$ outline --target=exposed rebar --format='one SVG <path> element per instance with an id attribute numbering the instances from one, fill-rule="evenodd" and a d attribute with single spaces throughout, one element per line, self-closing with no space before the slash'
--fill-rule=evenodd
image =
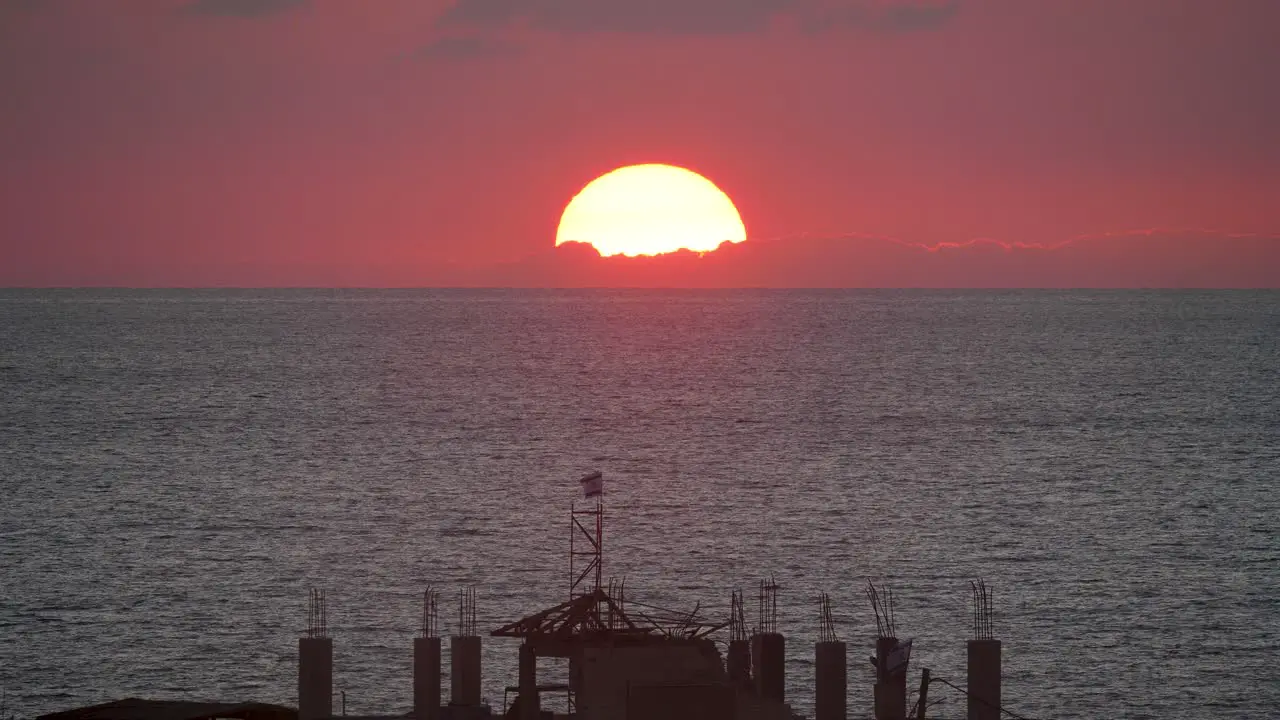
<path id="1" fill-rule="evenodd" d="M 990 639 L 994 638 L 993 629 L 992 592 L 983 579 L 979 579 L 970 582 L 973 605 L 973 633 L 975 639 Z"/>
<path id="2" fill-rule="evenodd" d="M 327 607 L 324 589 L 310 589 L 308 605 L 308 615 L 307 638 L 327 638 Z"/>
<path id="3" fill-rule="evenodd" d="M 882 586 L 878 588 L 873 582 L 868 581 L 866 593 L 872 607 L 876 622 L 878 637 L 897 637 L 897 632 L 894 600 L 892 590 Z"/>
<path id="4" fill-rule="evenodd" d="M 430 638 L 439 636 L 438 597 L 439 593 L 429 586 L 424 592 L 421 623 L 419 630 L 419 637 Z"/>
<path id="5" fill-rule="evenodd" d="M 833 642 L 838 640 L 835 630 L 831 610 L 830 597 L 824 592 L 820 594 L 819 604 L 820 606 L 820 625 L 819 638 L 820 642 Z"/>
<path id="6" fill-rule="evenodd" d="M 777 598 L 779 587 L 773 575 L 771 575 L 768 581 L 760 580 L 758 602 L 758 623 L 757 631 L 761 633 L 777 633 Z"/>
<path id="7" fill-rule="evenodd" d="M 457 632 L 457 636 L 475 636 L 477 627 L 476 614 L 476 592 L 473 586 L 459 592 L 459 610 Z"/>
<path id="8" fill-rule="evenodd" d="M 729 624 L 731 641 L 748 640 L 748 634 L 745 622 L 745 615 L 742 591 L 736 589 L 732 591 L 731 600 L 731 612 Z"/>

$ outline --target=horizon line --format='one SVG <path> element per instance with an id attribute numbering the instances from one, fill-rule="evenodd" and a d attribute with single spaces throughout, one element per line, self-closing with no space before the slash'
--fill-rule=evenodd
<path id="1" fill-rule="evenodd" d="M 820 285 L 805 286 L 757 285 L 725 286 L 659 285 L 331 285 L 47 285 L 0 285 L 0 291 L 77 290 L 112 290 L 145 291 L 183 290 L 196 291 L 219 290 L 450 290 L 666 290 L 693 291 L 731 291 L 754 290 L 781 291 L 810 290 L 833 291 L 956 291 L 960 290 L 981 291 L 1265 291 L 1280 292 L 1280 286 L 1166 286 L 1124 285 L 1038 286 L 1004 285 L 964 285 L 842 286 Z"/>

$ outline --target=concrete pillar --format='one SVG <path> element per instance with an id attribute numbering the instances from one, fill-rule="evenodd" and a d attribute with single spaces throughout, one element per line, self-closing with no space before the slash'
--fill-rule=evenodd
<path id="1" fill-rule="evenodd" d="M 587 663 L 584 659 L 584 649 L 576 648 L 571 651 L 568 661 L 568 684 L 574 700 L 574 704 L 577 711 L 577 718 L 582 719 L 591 717 L 588 705 L 588 698 L 585 681 Z"/>
<path id="2" fill-rule="evenodd" d="M 897 639 L 890 637 L 877 637 L 875 646 L 877 663 L 876 670 L 877 683 L 882 683 L 886 681 L 887 677 L 885 670 L 888 656 L 897 643 Z"/>
<path id="3" fill-rule="evenodd" d="M 479 636 L 452 636 L 450 650 L 451 670 L 451 705 L 478 706 L 481 702 L 481 644 Z"/>
<path id="4" fill-rule="evenodd" d="M 743 690 L 751 689 L 751 650 L 749 640 L 732 640 L 729 645 L 727 660 L 727 672 L 730 682 L 736 689 Z"/>
<path id="5" fill-rule="evenodd" d="M 874 687 L 875 714 L 876 720 L 904 720 L 906 711 L 905 702 L 905 697 L 900 691 L 897 685 L 893 683 L 877 683 Z"/>
<path id="6" fill-rule="evenodd" d="M 815 644 L 815 720 L 846 720 L 847 712 L 847 650 L 845 642 L 835 641 L 826 641 Z"/>
<path id="7" fill-rule="evenodd" d="M 898 639 L 891 637 L 878 637 L 876 641 L 877 679 L 875 691 L 876 720 L 900 720 L 906 713 L 906 674 L 905 669 L 891 674 L 886 671 L 888 656 L 898 644 Z"/>
<path id="8" fill-rule="evenodd" d="M 967 654 L 968 692 L 968 720 L 1000 720 L 1001 688 L 1001 641 L 992 639 L 975 639 L 968 642 Z"/>
<path id="9" fill-rule="evenodd" d="M 781 703 L 785 701 L 785 637 L 779 633 L 760 633 L 751 638 L 752 675 L 757 696 Z"/>
<path id="10" fill-rule="evenodd" d="M 300 638 L 298 656 L 298 720 L 319 720 L 333 716 L 332 702 L 333 672 L 333 647 L 331 638 Z"/>
<path id="11" fill-rule="evenodd" d="M 414 716 L 419 720 L 437 720 L 440 714 L 441 698 L 441 641 L 439 637 L 419 637 L 414 639 L 413 652 L 413 674 Z"/>
<path id="12" fill-rule="evenodd" d="M 536 670 L 536 657 L 533 647 L 527 644 L 522 644 L 519 649 L 519 688 L 520 720 L 540 720 L 540 697 L 537 689 Z"/>
<path id="13" fill-rule="evenodd" d="M 576 695 L 582 691 L 583 683 L 582 679 L 584 663 L 581 649 L 574 649 L 571 653 L 568 659 L 568 684 L 571 692 Z"/>

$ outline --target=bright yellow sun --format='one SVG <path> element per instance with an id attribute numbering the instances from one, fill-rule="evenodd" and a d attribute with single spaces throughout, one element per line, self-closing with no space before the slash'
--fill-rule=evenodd
<path id="1" fill-rule="evenodd" d="M 663 164 L 643 164 L 619 168 L 595 179 L 574 196 L 565 209 L 557 230 L 556 245 L 573 241 L 590 243 L 603 255 L 652 255 L 684 249 L 700 252 L 713 250 L 725 241 L 740 242 L 747 236 L 743 222 L 731 199 L 708 179 L 687 169 Z"/>

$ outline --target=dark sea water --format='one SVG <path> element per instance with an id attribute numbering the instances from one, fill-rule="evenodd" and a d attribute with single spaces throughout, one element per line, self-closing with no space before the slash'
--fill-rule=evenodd
<path id="1" fill-rule="evenodd" d="M 308 588 L 327 589 L 339 689 L 351 713 L 404 712 L 411 707 L 410 656 L 424 586 L 442 589 L 445 632 L 454 625 L 456 591 L 476 585 L 481 633 L 566 598 L 568 510 L 583 471 L 599 468 L 607 475 L 606 575 L 625 576 L 629 598 L 727 616 L 731 588 L 744 588 L 752 618 L 756 581 L 772 573 L 781 585 L 779 629 L 788 635 L 788 699 L 809 714 L 818 592 L 830 592 L 850 657 L 850 715 L 870 715 L 873 616 L 862 592 L 868 577 L 894 589 L 900 634 L 916 638 L 911 685 L 921 665 L 963 686 L 970 578 L 985 577 L 995 590 L 995 634 L 1005 642 L 1005 707 L 1030 718 L 1274 718 L 1280 699 L 1280 292 L 338 291 L 0 291 L 0 687 L 20 717 L 126 696 L 296 702 L 296 638 L 305 626 Z M 484 694 L 500 708 L 503 684 L 515 682 L 515 645 L 486 637 Z M 964 717 L 964 696 L 935 684 L 931 716 Z"/>

